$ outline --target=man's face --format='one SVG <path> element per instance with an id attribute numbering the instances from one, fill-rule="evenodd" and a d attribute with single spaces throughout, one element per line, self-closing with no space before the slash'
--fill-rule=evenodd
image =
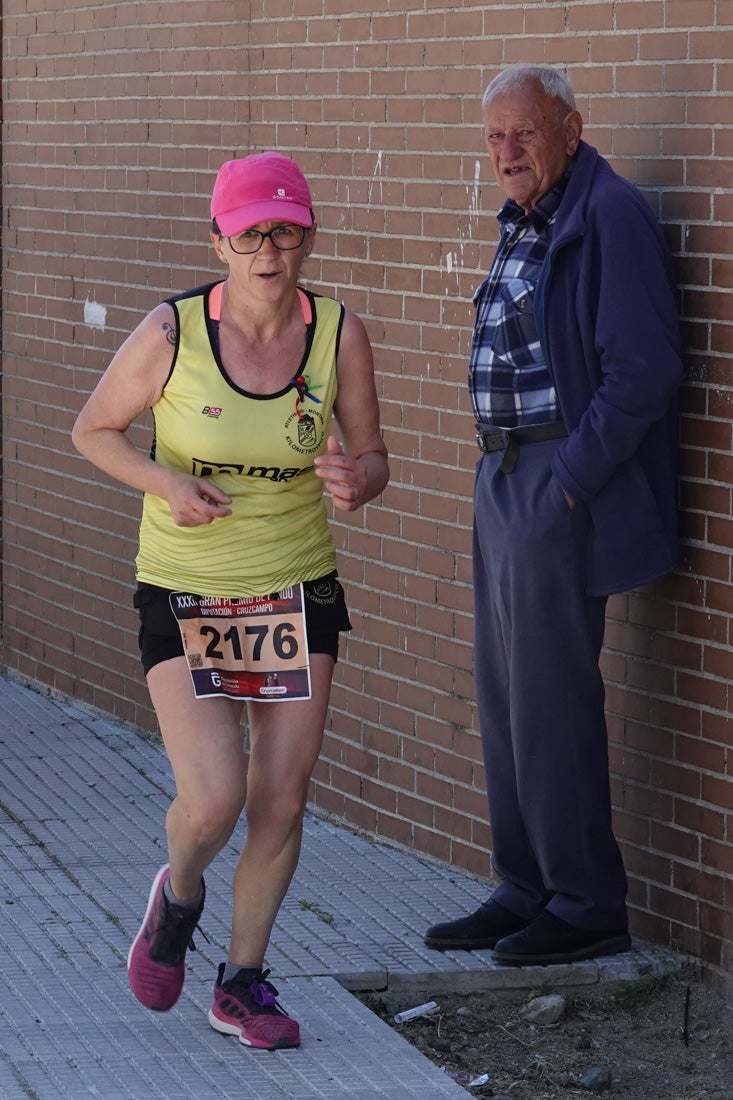
<path id="1" fill-rule="evenodd" d="M 549 98 L 539 84 L 530 84 L 516 89 L 497 93 L 483 111 L 487 147 L 497 181 L 505 194 L 528 212 L 547 194 L 563 175 L 578 146 L 582 129 L 582 119 L 577 111 L 568 112 L 560 124 L 556 123 L 555 102 Z"/>

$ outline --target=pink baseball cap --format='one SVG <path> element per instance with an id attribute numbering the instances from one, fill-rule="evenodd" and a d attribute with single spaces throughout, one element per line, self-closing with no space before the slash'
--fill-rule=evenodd
<path id="1" fill-rule="evenodd" d="M 232 236 L 247 229 L 260 222 L 274 220 L 285 221 L 308 227 L 313 223 L 311 194 L 304 176 L 293 160 L 278 152 L 266 152 L 224 162 L 218 173 L 211 198 L 211 215 L 224 236 Z"/>

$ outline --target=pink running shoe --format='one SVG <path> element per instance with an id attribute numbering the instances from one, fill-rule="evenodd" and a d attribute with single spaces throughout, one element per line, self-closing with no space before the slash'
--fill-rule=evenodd
<path id="1" fill-rule="evenodd" d="M 140 1003 L 151 1010 L 166 1011 L 175 1005 L 182 990 L 185 974 L 185 955 L 187 949 L 196 950 L 192 936 L 204 906 L 205 886 L 202 880 L 204 896 L 198 909 L 194 912 L 168 902 L 162 889 L 169 876 L 169 868 L 167 864 L 159 870 L 152 885 L 143 922 L 128 954 L 128 977 L 133 993 Z"/>
<path id="2" fill-rule="evenodd" d="M 222 982 L 225 966 L 220 964 L 214 992 L 214 1000 L 208 1016 L 210 1025 L 222 1034 L 238 1036 L 241 1043 L 262 1049 L 275 1050 L 298 1047 L 300 1043 L 299 1025 L 285 1013 L 276 1000 L 278 990 L 267 980 L 270 970 L 241 969 L 230 981 Z"/>

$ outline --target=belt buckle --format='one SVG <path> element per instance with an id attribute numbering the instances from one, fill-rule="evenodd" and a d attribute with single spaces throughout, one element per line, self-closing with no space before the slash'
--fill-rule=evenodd
<path id="1" fill-rule="evenodd" d="M 486 454 L 488 453 L 486 441 L 484 434 L 480 431 L 477 431 L 475 435 L 476 441 L 479 449 L 482 454 Z"/>

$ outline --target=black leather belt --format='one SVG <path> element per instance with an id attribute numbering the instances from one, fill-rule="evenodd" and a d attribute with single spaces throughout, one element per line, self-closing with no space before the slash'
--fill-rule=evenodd
<path id="1" fill-rule="evenodd" d="M 520 445 L 565 437 L 567 432 L 563 421 L 552 421 L 529 426 L 506 429 L 485 426 L 479 423 L 476 424 L 476 441 L 480 451 L 485 454 L 503 450 L 504 456 L 501 466 L 503 472 L 510 473 L 515 469 Z"/>

